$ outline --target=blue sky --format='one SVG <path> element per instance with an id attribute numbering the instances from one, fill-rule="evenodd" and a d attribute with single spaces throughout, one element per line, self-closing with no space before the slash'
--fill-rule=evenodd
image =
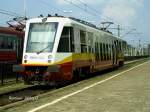
<path id="1" fill-rule="evenodd" d="M 150 8 L 150 0 L 93 0 L 43 0 L 26 0 L 26 12 L 27 16 L 31 18 L 39 16 L 40 14 L 47 15 L 48 13 L 53 15 L 53 14 L 57 13 L 61 15 L 67 16 L 71 16 L 86 20 L 87 21 L 93 22 L 93 24 L 100 26 L 100 23 L 104 21 L 111 21 L 115 23 L 112 27 L 117 27 L 117 24 L 120 24 L 122 29 L 121 34 L 126 36 L 122 37 L 129 42 L 137 46 L 138 42 L 139 38 L 140 39 L 142 44 L 146 44 L 150 43 L 150 12 L 149 14 Z M 0 6 L 0 10 L 5 10 L 14 12 L 21 15 L 24 15 L 24 1 L 22 0 L 1 0 Z M 12 19 L 13 17 L 2 14 L 0 14 L 0 26 L 6 26 L 6 21 Z M 133 34 L 124 35 L 128 32 L 133 29 L 137 29 L 132 31 Z M 112 31 L 116 34 L 118 33 L 114 30 Z M 141 34 L 136 34 L 136 33 L 140 33 Z"/>

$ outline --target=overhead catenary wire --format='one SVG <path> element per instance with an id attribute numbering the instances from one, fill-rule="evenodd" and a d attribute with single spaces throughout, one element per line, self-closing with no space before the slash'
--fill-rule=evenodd
<path id="1" fill-rule="evenodd" d="M 19 22 L 19 25 L 24 25 L 22 23 L 23 19 L 21 18 L 24 18 L 23 15 L 10 11 L 2 9 L 0 9 L 0 14 L 5 15 L 7 16 L 7 20 L 6 18 L 5 21 L 7 24 L 7 25 L 12 26 L 14 25 L 15 27 Z M 0 24 L 4 24 L 4 22 L 1 22 Z"/>
<path id="2" fill-rule="evenodd" d="M 106 21 L 110 22 L 109 21 L 113 22 L 111 21 L 116 22 L 113 24 L 118 26 L 119 23 L 118 23 L 114 20 L 112 18 L 108 17 L 104 16 L 106 17 L 103 16 L 103 19 L 101 13 L 96 9 L 90 6 L 83 0 L 72 1 L 70 0 L 62 0 L 65 1 L 67 3 L 71 4 L 73 6 L 78 8 L 79 9 L 83 11 L 89 15 L 91 15 L 95 17 L 101 18 L 101 21 L 105 21 L 108 22 Z M 52 9 L 55 9 L 56 12 L 56 10 L 61 13 L 66 14 L 66 12 L 64 12 L 64 9 L 53 6 L 55 5 L 50 5 L 52 4 L 48 1 L 46 0 L 38 0 L 38 2 L 42 3 L 44 5 L 52 11 Z"/>
<path id="3" fill-rule="evenodd" d="M 52 5 L 51 5 L 47 2 L 43 0 L 39 0 L 37 1 L 48 7 L 49 8 L 53 8 L 52 7 L 55 9 L 60 12 L 65 14 L 66 13 L 62 10 Z M 51 7 L 50 7 L 50 6 L 51 6 Z"/>
<path id="4" fill-rule="evenodd" d="M 101 18 L 102 19 L 100 15 L 100 12 L 93 8 L 88 5 L 86 4 L 88 3 L 86 3 L 82 0 L 83 1 L 79 0 L 76 1 L 81 3 L 79 4 L 82 4 L 86 7 L 82 7 L 77 4 L 74 2 L 70 0 L 63 0 L 66 2 L 74 6 L 75 7 L 76 7 L 83 11 L 89 15 L 91 15 L 95 17 Z M 52 8 L 52 7 L 58 11 L 65 14 L 67 13 L 63 12 L 65 11 L 56 7 L 53 6 L 55 5 L 50 5 L 49 2 L 47 2 L 43 0 L 39 0 L 37 1 L 43 4 L 48 7 Z M 109 20 L 108 19 L 108 17 L 105 17 L 106 19 L 103 18 L 103 21 L 107 21 L 111 21 L 113 20 L 109 18 Z"/>
<path id="5" fill-rule="evenodd" d="M 84 0 L 78 0 L 80 3 L 85 4 L 87 5 L 85 6 L 89 9 L 90 9 L 96 13 L 100 15 L 100 12 L 96 9 L 92 7 L 91 7 L 88 5 L 87 4 Z M 113 21 L 115 25 L 120 25 L 122 23 L 117 22 L 117 21 L 110 17 L 106 16 L 103 15 L 102 17 L 106 19 L 103 20 L 107 21 L 111 21 L 112 22 Z M 103 18 L 101 18 L 101 19 L 102 19 Z"/>
<path id="6" fill-rule="evenodd" d="M 64 2 L 68 3 L 77 8 L 83 11 L 89 15 L 91 15 L 97 18 L 97 17 L 102 19 L 100 20 L 102 21 L 111 22 L 115 23 L 113 24 L 118 26 L 118 24 L 121 24 L 115 21 L 115 20 L 111 18 L 106 16 L 102 16 L 100 12 L 96 9 L 90 6 L 83 0 L 78 0 L 74 1 L 68 0 L 63 0 Z M 55 9 L 56 12 L 56 10 L 61 13 L 66 14 L 64 11 L 64 9 L 56 7 L 55 6 L 50 4 L 51 3 L 46 0 L 38 0 L 38 2 L 42 3 L 44 5 L 48 8 L 52 10 L 53 9 Z"/>
<path id="7" fill-rule="evenodd" d="M 76 7 L 83 11 L 89 15 L 91 15 L 95 17 L 101 18 L 102 19 L 102 17 L 101 12 L 96 9 L 92 7 L 83 0 L 78 0 L 74 1 L 68 0 L 63 0 L 66 2 L 74 6 L 75 7 Z M 39 0 L 35 2 L 39 2 L 43 4 L 49 8 L 49 9 L 53 9 L 52 8 L 62 13 L 66 14 L 62 8 L 55 7 L 53 4 L 52 6 L 50 2 L 46 0 L 47 1 L 42 0 Z M 2 9 L 0 9 L 0 14 L 2 14 L 12 17 L 22 17 L 24 16 L 15 12 Z M 115 21 L 114 25 L 118 25 L 118 23 L 116 21 L 109 17 L 103 16 L 103 17 L 107 19 L 102 20 L 104 21 Z"/>
<path id="8" fill-rule="evenodd" d="M 84 9 L 83 7 L 82 10 L 84 10 L 87 11 L 89 13 L 91 12 L 94 13 L 95 16 L 97 16 L 97 17 L 101 17 L 102 20 L 102 17 L 100 13 L 98 10 L 90 6 L 84 0 L 76 0 L 85 6 L 87 8 Z M 105 18 L 104 21 L 115 21 L 117 23 L 115 20 L 107 16 L 103 16 L 103 18 Z M 64 1 L 69 1 L 69 0 L 64 0 Z M 71 0 L 70 2 L 72 2 L 73 3 Z M 89 12 L 89 11 L 91 11 Z M 75 3 L 74 3 L 75 4 Z M 76 4 L 77 5 L 77 4 Z M 85 10 L 86 9 L 86 10 Z"/>
<path id="9" fill-rule="evenodd" d="M 87 13 L 94 16 L 99 17 L 101 16 L 97 14 L 96 13 L 90 12 L 85 8 L 81 7 L 72 1 L 68 0 L 63 0 L 66 2 L 74 6 Z M 87 4 L 83 4 L 86 5 L 87 8 Z"/>
<path id="10" fill-rule="evenodd" d="M 101 13 L 94 8 L 90 7 L 87 3 L 82 0 L 78 0 L 79 2 L 83 4 L 88 8 L 95 12 L 95 13 L 99 14 Z"/>
<path id="11" fill-rule="evenodd" d="M 5 14 L 6 15 L 19 17 L 22 16 L 22 15 L 14 12 L 2 9 L 0 9 L 1 14 Z"/>
<path id="12" fill-rule="evenodd" d="M 13 17 L 19 17 L 13 14 L 8 13 L 6 12 L 0 11 L 1 14 L 7 15 Z"/>

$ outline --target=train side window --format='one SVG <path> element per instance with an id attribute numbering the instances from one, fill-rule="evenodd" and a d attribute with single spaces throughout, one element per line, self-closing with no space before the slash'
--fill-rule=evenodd
<path id="1" fill-rule="evenodd" d="M 0 36 L 0 49 L 4 49 L 13 50 L 14 46 L 13 40 L 14 41 L 15 40 L 13 36 L 1 35 Z"/>
<path id="2" fill-rule="evenodd" d="M 99 43 L 97 41 L 97 55 L 96 53 L 97 57 L 97 62 L 99 59 Z"/>
<path id="3" fill-rule="evenodd" d="M 99 61 L 101 61 L 101 45 L 99 41 Z"/>
<path id="4" fill-rule="evenodd" d="M 64 28 L 61 35 L 58 47 L 58 50 L 56 51 L 61 52 L 74 52 L 74 43 L 73 32 L 73 28 L 71 27 L 64 27 Z"/>
<path id="5" fill-rule="evenodd" d="M 107 59 L 107 45 L 105 43 L 104 47 L 105 45 L 105 62 Z"/>
<path id="6" fill-rule="evenodd" d="M 111 59 L 110 58 L 109 48 L 109 44 L 107 44 L 107 60 Z"/>
<path id="7" fill-rule="evenodd" d="M 103 42 L 103 62 L 105 59 L 105 46 Z"/>
<path id="8" fill-rule="evenodd" d="M 11 38 L 8 38 L 8 49 L 13 49 L 13 42 Z"/>
<path id="9" fill-rule="evenodd" d="M 100 42 L 98 42 L 98 58 L 99 62 L 101 58 L 100 55 Z"/>
<path id="10" fill-rule="evenodd" d="M 4 45 L 3 39 L 1 35 L 0 37 L 0 49 L 2 49 Z"/>
<path id="11" fill-rule="evenodd" d="M 80 32 L 80 36 L 81 48 L 81 53 L 87 53 L 87 47 L 86 36 L 86 32 L 81 30 Z"/>
<path id="12" fill-rule="evenodd" d="M 103 59 L 103 52 L 102 43 L 100 43 L 100 52 L 101 62 Z"/>
<path id="13" fill-rule="evenodd" d="M 97 60 L 99 60 L 99 43 L 97 41 Z"/>
<path id="14" fill-rule="evenodd" d="M 98 58 L 98 44 L 99 43 L 95 42 L 95 59 L 97 62 Z"/>
<path id="15" fill-rule="evenodd" d="M 118 52 L 120 52 L 120 42 L 119 41 L 117 42 Z"/>
<path id="16" fill-rule="evenodd" d="M 122 42 L 120 42 L 120 51 L 122 51 Z"/>
<path id="17" fill-rule="evenodd" d="M 112 49 L 112 56 L 114 60 L 115 55 L 115 51 L 116 53 L 115 48 L 114 44 L 113 43 L 111 47 Z"/>
<path id="18" fill-rule="evenodd" d="M 120 42 L 119 41 L 117 42 L 118 52 L 120 52 Z"/>
<path id="19" fill-rule="evenodd" d="M 101 58 L 100 55 L 100 42 L 98 42 L 98 58 L 99 62 Z"/>
<path id="20" fill-rule="evenodd" d="M 87 37 L 86 35 L 87 39 L 88 51 L 88 53 L 92 53 L 93 51 L 93 33 L 89 32 L 87 32 Z"/>
<path id="21" fill-rule="evenodd" d="M 104 52 L 103 47 L 103 43 L 101 43 L 101 60 L 102 62 L 104 57 L 103 56 Z"/>
<path id="22" fill-rule="evenodd" d="M 112 53 L 111 48 L 111 44 L 109 44 L 109 54 L 110 52 L 109 57 L 110 61 L 111 59 L 111 51 Z"/>
<path id="23" fill-rule="evenodd" d="M 97 52 L 97 43 L 95 42 L 94 46 L 95 44 L 95 60 L 97 60 L 97 54 L 96 56 Z"/>
<path id="24" fill-rule="evenodd" d="M 104 56 L 104 60 L 106 60 L 106 48 L 105 44 L 103 44 Z"/>
<path id="25" fill-rule="evenodd" d="M 71 52 L 75 52 L 74 37 L 74 32 L 73 27 L 70 27 L 70 46 Z"/>
<path id="26" fill-rule="evenodd" d="M 110 55 L 109 44 L 107 44 L 107 60 L 110 60 Z"/>

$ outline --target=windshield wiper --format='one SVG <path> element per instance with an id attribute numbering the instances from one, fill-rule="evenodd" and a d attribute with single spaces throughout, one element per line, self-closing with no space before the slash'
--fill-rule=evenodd
<path id="1" fill-rule="evenodd" d="M 43 49 L 37 52 L 37 54 L 39 54 L 43 52 L 45 50 L 50 46 L 50 44 Z"/>

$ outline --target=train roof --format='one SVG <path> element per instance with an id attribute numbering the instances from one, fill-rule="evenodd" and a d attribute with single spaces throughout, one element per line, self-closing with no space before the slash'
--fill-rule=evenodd
<path id="1" fill-rule="evenodd" d="M 119 40 L 124 41 L 124 40 L 118 37 L 114 36 L 111 32 L 104 30 L 103 30 L 99 28 L 95 25 L 91 23 L 87 22 L 86 21 L 71 17 L 56 16 L 53 16 L 49 17 L 41 17 L 29 19 L 28 22 L 34 22 L 32 23 L 37 22 L 42 22 L 43 19 L 46 19 L 48 21 L 53 21 L 58 22 L 56 21 L 61 22 L 59 21 L 63 22 L 62 21 L 67 24 L 68 23 L 72 23 L 80 25 L 87 27 L 89 27 L 93 29 L 98 30 L 106 34 L 111 35 L 115 38 Z"/>
<path id="2" fill-rule="evenodd" d="M 105 30 L 99 29 L 101 28 L 95 27 L 97 26 L 89 22 L 87 22 L 83 20 L 71 17 L 55 16 L 50 16 L 52 17 L 44 17 L 40 18 L 42 17 L 38 18 L 34 18 L 27 20 L 31 22 L 38 21 L 39 19 L 43 19 L 47 18 L 47 20 L 51 19 L 52 20 L 58 21 L 61 20 L 59 21 L 63 20 L 67 22 L 71 21 L 72 23 L 73 21 L 81 24 L 84 25 L 97 29 L 108 33 L 112 33 L 110 32 Z"/>
<path id="3" fill-rule="evenodd" d="M 0 27 L 0 34 L 7 34 L 12 35 L 16 35 L 20 37 L 23 37 L 24 33 L 23 31 L 19 31 L 14 29 L 15 28 L 7 27 Z"/>

